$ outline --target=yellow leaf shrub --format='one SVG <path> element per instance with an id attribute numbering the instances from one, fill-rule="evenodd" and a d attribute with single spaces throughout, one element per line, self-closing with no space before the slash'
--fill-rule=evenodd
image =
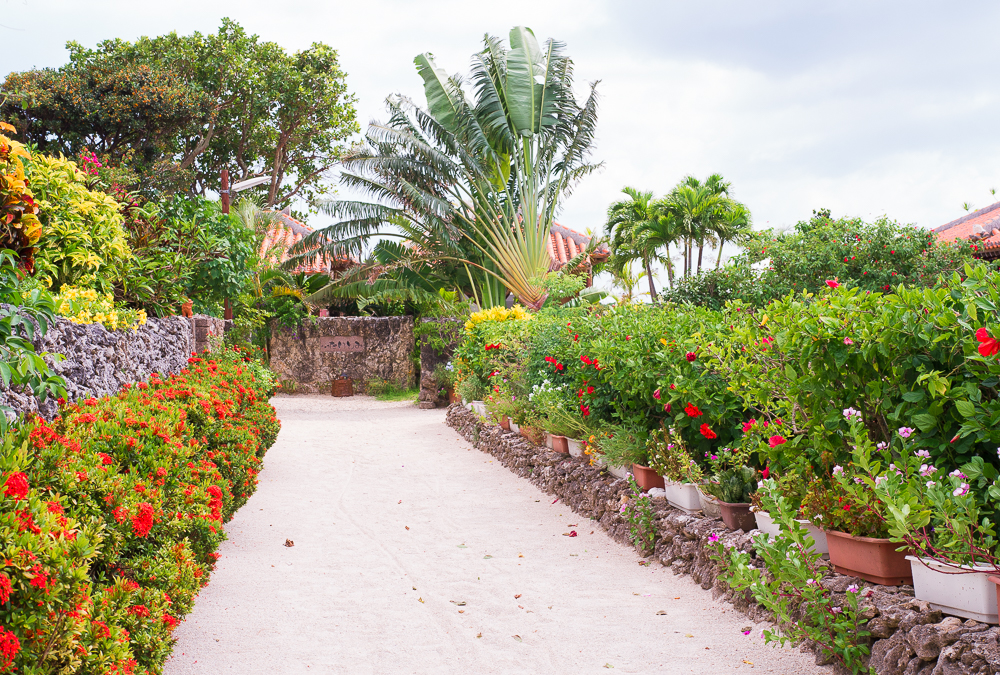
<path id="1" fill-rule="evenodd" d="M 146 323 L 147 316 L 145 311 L 126 308 L 115 308 L 112 294 L 102 294 L 92 289 L 83 289 L 65 285 L 54 299 L 57 313 L 78 324 L 100 323 L 110 330 L 136 329 Z"/>
<path id="2" fill-rule="evenodd" d="M 510 309 L 500 306 L 498 306 L 471 314 L 465 325 L 466 332 L 471 332 L 477 324 L 484 322 L 495 322 L 511 320 L 527 320 L 534 317 L 519 305 L 515 305 Z"/>

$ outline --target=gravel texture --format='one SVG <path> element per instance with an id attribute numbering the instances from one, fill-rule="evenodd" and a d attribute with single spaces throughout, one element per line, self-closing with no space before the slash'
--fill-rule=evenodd
<path id="1" fill-rule="evenodd" d="M 639 555 L 609 538 L 597 523 L 581 517 L 479 451 L 445 425 L 445 410 L 419 410 L 411 403 L 382 403 L 366 397 L 339 399 L 320 395 L 281 396 L 273 400 L 284 428 L 266 458 L 259 489 L 228 526 L 218 566 L 190 616 L 176 631 L 178 642 L 165 673 L 573 673 L 822 673 L 810 654 L 763 645 L 761 627 L 689 580 L 659 565 L 643 566 Z"/>

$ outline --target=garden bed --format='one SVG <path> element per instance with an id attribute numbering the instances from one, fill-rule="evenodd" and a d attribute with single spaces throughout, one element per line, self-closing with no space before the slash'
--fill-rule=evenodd
<path id="1" fill-rule="evenodd" d="M 1000 672 L 1000 629 L 979 622 L 949 617 L 912 597 L 912 586 L 888 587 L 868 585 L 859 579 L 831 573 L 823 583 L 842 598 L 850 584 L 856 584 L 873 592 L 863 603 L 871 643 L 870 669 L 880 675 L 985 675 Z M 633 495 L 628 483 L 590 465 L 586 458 L 579 459 L 535 445 L 521 436 L 486 423 L 465 407 L 455 404 L 448 409 L 447 422 L 478 449 L 493 456 L 513 472 L 560 499 L 578 514 L 594 519 L 616 541 L 631 546 L 630 525 L 621 515 L 621 503 Z M 750 533 L 728 531 L 720 520 L 686 514 L 669 506 L 664 499 L 654 499 L 657 542 L 647 560 L 670 567 L 676 574 L 687 574 L 716 598 L 723 597 L 754 620 L 770 620 L 765 610 L 745 596 L 734 594 L 718 576 L 720 569 L 711 556 L 714 546 L 708 540 L 713 533 L 726 545 L 754 555 Z"/>

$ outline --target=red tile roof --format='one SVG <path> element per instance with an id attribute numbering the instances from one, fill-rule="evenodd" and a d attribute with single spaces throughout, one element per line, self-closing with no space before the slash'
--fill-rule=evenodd
<path id="1" fill-rule="evenodd" d="M 552 262 L 550 266 L 552 270 L 558 270 L 570 260 L 580 254 L 590 243 L 591 237 L 554 222 L 549 235 L 548 250 Z M 602 244 L 591 256 L 599 260 L 606 258 L 609 254 L 609 250 L 606 244 Z"/>
<path id="2" fill-rule="evenodd" d="M 287 261 L 290 256 L 289 249 L 310 233 L 315 232 L 312 228 L 292 217 L 287 213 L 282 211 L 275 214 L 278 219 L 268 230 L 262 243 L 260 253 L 263 258 L 271 254 L 280 263 Z M 328 256 L 318 254 L 305 263 L 299 265 L 292 270 L 293 273 L 320 273 L 333 274 L 341 271 L 355 264 L 352 259 L 345 257 L 331 261 Z"/>
<path id="3" fill-rule="evenodd" d="M 986 246 L 1000 245 L 1000 202 L 999 202 L 973 212 L 943 225 L 933 230 L 941 240 L 951 241 L 955 239 L 967 240 L 971 237 L 982 240 Z"/>

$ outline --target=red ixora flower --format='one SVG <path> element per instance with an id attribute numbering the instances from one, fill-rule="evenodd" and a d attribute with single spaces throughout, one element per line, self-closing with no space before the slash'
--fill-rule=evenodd
<path id="1" fill-rule="evenodd" d="M 27 478 L 25 474 L 21 472 L 14 472 L 9 475 L 5 482 L 5 495 L 14 499 L 18 500 L 26 498 L 29 490 L 29 486 Z"/>
<path id="2" fill-rule="evenodd" d="M 752 418 L 742 426 L 743 433 L 748 433 L 752 428 L 756 422 L 756 418 Z"/>
<path id="3" fill-rule="evenodd" d="M 770 448 L 774 448 L 780 445 L 786 443 L 786 439 L 779 435 L 773 435 L 768 440 Z"/>
<path id="4" fill-rule="evenodd" d="M 978 350 L 983 357 L 987 357 L 995 355 L 1000 351 L 1000 342 L 990 336 L 984 326 L 976 331 L 975 336 L 980 343 Z"/>
<path id="5" fill-rule="evenodd" d="M 692 404 L 688 403 L 685 408 L 685 412 L 689 417 L 695 417 L 703 415 L 702 411 L 699 410 L 698 407 Z"/>
<path id="6" fill-rule="evenodd" d="M 835 280 L 826 280 L 826 284 L 832 289 L 834 289 L 838 288 L 840 284 Z"/>
<path id="7" fill-rule="evenodd" d="M 692 362 L 696 360 L 698 358 L 697 357 L 696 353 L 692 352 L 686 352 L 685 357 L 688 362 Z"/>
<path id="8" fill-rule="evenodd" d="M 700 433 L 706 438 L 711 439 L 715 439 L 718 435 L 713 431 L 711 429 L 707 423 L 703 423 L 700 428 Z"/>
<path id="9" fill-rule="evenodd" d="M 138 513 L 132 520 L 133 531 L 136 536 L 142 537 L 146 537 L 149 533 L 153 525 L 154 508 L 148 503 L 140 503 L 138 507 Z"/>

